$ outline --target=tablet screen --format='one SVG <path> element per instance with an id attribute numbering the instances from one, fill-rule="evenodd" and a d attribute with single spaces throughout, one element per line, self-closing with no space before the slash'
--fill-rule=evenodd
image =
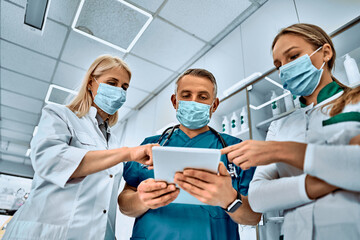
<path id="1" fill-rule="evenodd" d="M 152 150 L 153 156 L 154 172 L 154 176 L 156 180 L 161 180 L 165 181 L 169 183 L 174 183 L 174 177 L 176 172 L 182 171 L 187 168 L 193 168 L 200 169 L 216 173 L 218 171 L 218 167 L 220 160 L 221 155 L 220 150 L 216 149 L 196 148 L 172 147 L 153 147 Z M 180 193 L 173 203 L 194 204 L 198 204 L 205 205 L 201 202 L 182 189 L 180 189 Z"/>

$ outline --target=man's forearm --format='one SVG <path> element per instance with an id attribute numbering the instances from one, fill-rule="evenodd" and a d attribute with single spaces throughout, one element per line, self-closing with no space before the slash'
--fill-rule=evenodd
<path id="1" fill-rule="evenodd" d="M 119 207 L 121 212 L 126 215 L 132 217 L 138 217 L 147 212 L 149 208 L 145 207 L 139 199 L 137 191 L 134 190 L 129 187 L 126 188 L 128 189 L 124 189 L 120 195 L 119 194 L 118 201 Z"/>
<path id="2" fill-rule="evenodd" d="M 242 204 L 240 208 L 236 211 L 233 213 L 228 213 L 229 215 L 236 223 L 244 225 L 257 225 L 261 218 L 261 213 L 257 213 L 253 211 L 252 210 L 250 206 L 248 201 L 248 197 L 246 196 L 241 195 L 242 200 Z"/>

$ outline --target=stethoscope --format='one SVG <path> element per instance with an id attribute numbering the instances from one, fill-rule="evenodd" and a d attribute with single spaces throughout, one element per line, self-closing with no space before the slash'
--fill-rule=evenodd
<path id="1" fill-rule="evenodd" d="M 180 124 L 173 126 L 168 128 L 164 130 L 157 143 L 161 145 L 161 146 L 165 146 L 165 145 L 171 137 L 176 129 L 179 129 L 180 125 Z M 234 163 L 228 163 L 227 169 L 231 177 L 237 178 L 237 175 Z M 210 127 L 209 126 L 210 131 L 217 136 L 222 145 L 223 149 L 224 148 L 228 146 L 222 136 L 214 129 Z M 168 135 L 162 145 L 161 142 L 164 138 L 166 135 Z M 170 134 L 169 132 L 170 130 Z"/>

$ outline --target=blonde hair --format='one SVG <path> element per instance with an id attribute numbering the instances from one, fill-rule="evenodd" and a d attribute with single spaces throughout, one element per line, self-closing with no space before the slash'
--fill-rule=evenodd
<path id="1" fill-rule="evenodd" d="M 322 29 L 316 25 L 300 23 L 301 24 L 294 24 L 281 30 L 274 39 L 272 45 L 272 50 L 280 37 L 284 35 L 289 34 L 295 35 L 303 38 L 307 42 L 312 45 L 314 50 L 326 44 L 330 44 L 333 54 L 332 58 L 328 61 L 326 65 L 330 72 L 332 78 L 344 91 L 342 95 L 338 98 L 324 105 L 323 108 L 328 105 L 331 105 L 329 109 L 330 110 L 329 115 L 332 116 L 336 115 L 342 112 L 343 108 L 350 103 L 357 103 L 360 99 L 359 92 L 360 94 L 360 87 L 353 89 L 343 84 L 332 75 L 331 71 L 335 65 L 336 53 L 333 43 L 329 35 Z"/>
<path id="2" fill-rule="evenodd" d="M 122 60 L 120 58 L 109 55 L 100 56 L 92 63 L 87 72 L 80 87 L 78 94 L 67 107 L 72 111 L 80 118 L 86 115 L 89 111 L 92 105 L 93 101 L 92 95 L 89 89 L 89 84 L 91 80 L 95 77 L 101 76 L 104 72 L 114 68 L 124 68 L 128 74 L 131 80 L 131 73 L 130 69 L 126 63 Z M 112 126 L 116 124 L 118 119 L 118 111 L 114 114 L 109 116 L 109 125 Z"/>

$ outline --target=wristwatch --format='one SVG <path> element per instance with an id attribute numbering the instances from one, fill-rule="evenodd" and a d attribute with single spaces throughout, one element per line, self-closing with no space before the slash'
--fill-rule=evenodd
<path id="1" fill-rule="evenodd" d="M 237 190 L 237 198 L 226 208 L 222 208 L 226 211 L 232 213 L 234 213 L 242 204 L 241 196 L 239 192 Z"/>

